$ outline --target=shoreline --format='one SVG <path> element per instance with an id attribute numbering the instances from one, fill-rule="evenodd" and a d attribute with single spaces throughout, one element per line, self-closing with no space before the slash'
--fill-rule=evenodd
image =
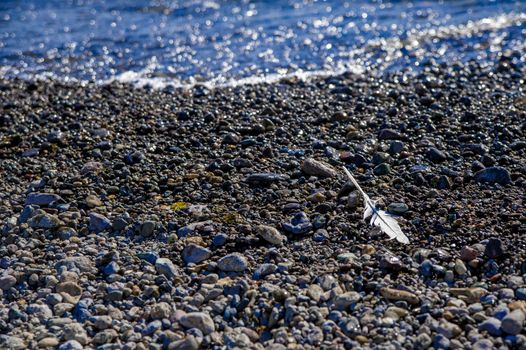
<path id="1" fill-rule="evenodd" d="M 225 347 L 282 349 L 424 347 L 446 348 L 526 347 L 524 320 L 526 309 L 525 181 L 526 167 L 524 72 L 505 57 L 485 67 L 472 62 L 429 66 L 427 70 L 407 80 L 398 72 L 383 77 L 346 75 L 306 81 L 244 86 L 223 89 L 161 90 L 136 89 L 120 84 L 103 86 L 0 79 L 0 214 L 3 220 L 0 244 L 0 347 L 12 349 L 55 347 L 74 350 L 76 346 L 133 349 L 188 349 Z M 362 218 L 362 202 L 340 169 L 343 164 L 353 171 L 363 189 L 383 207 L 400 214 L 399 223 L 411 242 L 403 246 L 376 233 Z M 305 167 L 306 159 L 316 159 L 315 166 Z"/>

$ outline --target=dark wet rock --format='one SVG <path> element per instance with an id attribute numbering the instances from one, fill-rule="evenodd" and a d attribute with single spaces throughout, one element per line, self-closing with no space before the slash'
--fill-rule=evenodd
<path id="1" fill-rule="evenodd" d="M 375 167 L 373 171 L 375 175 L 379 176 L 384 175 L 390 174 L 391 172 L 391 168 L 389 164 L 385 163 L 381 163 Z"/>
<path id="2" fill-rule="evenodd" d="M 89 215 L 89 229 L 97 233 L 101 232 L 110 228 L 111 228 L 112 224 L 110 220 L 104 216 L 100 214 L 91 212 Z"/>
<path id="3" fill-rule="evenodd" d="M 255 174 L 251 174 L 245 178 L 245 181 L 250 184 L 259 185 L 270 185 L 270 184 L 282 181 L 286 181 L 287 180 L 286 176 L 274 173 L 253 173 Z"/>
<path id="4" fill-rule="evenodd" d="M 61 200 L 61 197 L 55 194 L 45 193 L 30 193 L 26 199 L 26 205 L 37 205 L 42 206 L 49 205 L 54 202 Z"/>
<path id="5" fill-rule="evenodd" d="M 295 215 L 289 223 L 283 223 L 282 228 L 287 232 L 297 235 L 305 234 L 312 230 L 313 226 L 307 215 L 303 211 Z"/>
<path id="6" fill-rule="evenodd" d="M 378 138 L 381 140 L 396 140 L 401 138 L 401 136 L 399 132 L 393 129 L 390 129 L 386 128 L 379 131 Z"/>
<path id="7" fill-rule="evenodd" d="M 485 249 L 484 254 L 488 257 L 493 259 L 498 258 L 504 255 L 505 251 L 504 246 L 502 240 L 501 240 L 497 238 L 490 238 L 487 243 Z"/>
<path id="8" fill-rule="evenodd" d="M 399 202 L 393 202 L 388 205 L 387 210 L 390 213 L 394 215 L 401 215 L 407 212 L 409 209 L 407 205 L 407 204 Z"/>
<path id="9" fill-rule="evenodd" d="M 486 168 L 477 172 L 474 176 L 475 181 L 493 184 L 497 183 L 501 185 L 506 185 L 511 183 L 511 179 L 509 171 L 502 167 L 494 167 Z"/>
<path id="10" fill-rule="evenodd" d="M 426 155 L 426 156 L 430 161 L 434 163 L 438 163 L 443 162 L 447 160 L 447 155 L 443 152 L 434 147 L 432 147 L 427 150 Z"/>

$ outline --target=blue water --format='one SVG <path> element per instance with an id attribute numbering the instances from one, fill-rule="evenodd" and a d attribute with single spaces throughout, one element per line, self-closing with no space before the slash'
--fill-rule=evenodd
<path id="1" fill-rule="evenodd" d="M 475 59 L 481 62 L 492 60 L 506 52 L 518 65 L 526 62 L 526 3 L 509 1 L 421 1 L 417 2 L 383 1 L 309 1 L 305 0 L 273 1 L 178 1 L 70 0 L 26 1 L 1 0 L 0 5 L 0 75 L 28 78 L 36 76 L 68 80 L 86 80 L 104 82 L 115 78 L 124 81 L 159 81 L 185 84 L 200 81 L 219 83 L 249 81 L 255 77 L 273 77 L 307 72 L 328 74 L 346 71 L 389 70 L 404 68 L 417 69 L 431 59 L 439 62 Z"/>

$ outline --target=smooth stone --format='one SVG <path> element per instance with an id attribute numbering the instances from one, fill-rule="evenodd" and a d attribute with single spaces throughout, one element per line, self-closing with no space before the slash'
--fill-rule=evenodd
<path id="1" fill-rule="evenodd" d="M 387 211 L 392 214 L 397 215 L 401 215 L 405 213 L 409 210 L 408 206 L 404 203 L 400 202 L 394 202 L 390 204 L 389 204 L 387 208 Z"/>
<path id="2" fill-rule="evenodd" d="M 339 173 L 329 165 L 323 162 L 310 158 L 304 160 L 301 167 L 303 172 L 311 176 L 324 177 L 335 177 Z"/>
<path id="3" fill-rule="evenodd" d="M 241 272 L 247 269 L 248 265 L 247 259 L 242 255 L 238 253 L 233 253 L 225 256 L 220 259 L 217 263 L 218 268 L 223 271 L 228 272 Z"/>
<path id="4" fill-rule="evenodd" d="M 524 322 L 526 317 L 524 313 L 521 309 L 516 309 L 505 316 L 502 320 L 501 328 L 505 332 L 512 335 L 516 335 L 520 333 L 523 328 Z"/>
<path id="5" fill-rule="evenodd" d="M 286 238 L 275 228 L 270 226 L 262 225 L 260 225 L 255 228 L 255 232 L 266 241 L 272 244 L 277 245 L 282 245 Z"/>
<path id="6" fill-rule="evenodd" d="M 0 348 L 8 350 L 18 350 L 27 349 L 27 345 L 24 341 L 24 340 L 18 337 L 14 336 L 10 336 L 3 334 L 1 335 L 0 336 Z"/>
<path id="7" fill-rule="evenodd" d="M 15 277 L 10 275 L 3 275 L 1 276 L 0 277 L 0 289 L 3 290 L 7 290 L 16 285 L 17 281 Z"/>
<path id="8" fill-rule="evenodd" d="M 485 255 L 492 259 L 495 259 L 500 257 L 505 254 L 503 244 L 501 240 L 497 238 L 490 238 L 487 243 L 484 251 Z"/>
<path id="9" fill-rule="evenodd" d="M 46 206 L 52 203 L 62 199 L 61 197 L 55 194 L 45 193 L 31 193 L 27 196 L 25 204 L 27 205 L 31 205 Z"/>
<path id="10" fill-rule="evenodd" d="M 208 259 L 213 253 L 207 248 L 191 243 L 184 248 L 182 252 L 182 257 L 184 262 L 188 264 L 189 263 L 199 263 Z"/>
<path id="11" fill-rule="evenodd" d="M 172 279 L 179 275 L 179 273 L 176 267 L 172 262 L 172 261 L 167 258 L 158 258 L 155 263 L 156 270 L 170 279 Z"/>
<path id="12" fill-rule="evenodd" d="M 495 184 L 497 183 L 504 186 L 511 183 L 511 179 L 509 171 L 503 167 L 495 166 L 496 167 L 491 167 L 483 169 L 475 173 L 474 178 L 475 181 L 484 183 Z"/>
<path id="13" fill-rule="evenodd" d="M 491 317 L 486 320 L 479 325 L 479 330 L 488 332 L 490 335 L 495 336 L 500 336 L 502 333 L 500 328 L 501 326 L 501 322 L 498 318 Z"/>
<path id="14" fill-rule="evenodd" d="M 89 215 L 89 227 L 88 227 L 90 231 L 94 231 L 95 233 L 99 233 L 108 229 L 112 227 L 111 221 L 106 217 L 102 215 L 97 213 L 91 212 Z"/>
<path id="15" fill-rule="evenodd" d="M 208 314 L 201 312 L 192 312 L 184 315 L 180 318 L 179 323 L 184 327 L 188 329 L 195 328 L 199 329 L 203 334 L 207 335 L 215 331 L 215 327 L 214 323 L 212 319 Z"/>
<path id="16" fill-rule="evenodd" d="M 73 282 L 61 282 L 63 283 L 59 283 L 56 287 L 56 292 L 59 293 L 66 293 L 72 296 L 80 296 L 82 293 L 82 289 L 77 283 Z"/>
<path id="17" fill-rule="evenodd" d="M 53 229 L 63 225 L 62 221 L 57 217 L 54 215 L 53 215 L 45 213 L 41 214 L 38 214 L 34 216 L 30 219 L 28 221 L 29 226 L 33 228 Z"/>
<path id="18" fill-rule="evenodd" d="M 393 129 L 385 128 L 379 131 L 378 138 L 381 140 L 394 140 L 399 139 L 401 138 L 401 134 L 397 131 Z"/>
<path id="19" fill-rule="evenodd" d="M 245 178 L 245 182 L 256 185 L 269 185 L 277 182 L 284 181 L 288 180 L 288 177 L 286 176 L 274 173 L 255 173 L 249 175 Z"/>
<path id="20" fill-rule="evenodd" d="M 335 297 L 334 302 L 336 309 L 342 311 L 346 310 L 352 305 L 356 303 L 361 300 L 361 297 L 359 293 L 350 291 L 352 292 L 347 292 L 339 295 Z"/>
<path id="21" fill-rule="evenodd" d="M 253 275 L 253 279 L 260 279 L 270 274 L 272 274 L 276 272 L 278 268 L 277 265 L 270 263 L 267 263 L 260 265 L 256 270 Z"/>
<path id="22" fill-rule="evenodd" d="M 442 162 L 446 160 L 447 160 L 447 155 L 443 152 L 434 147 L 432 147 L 428 149 L 426 153 L 426 156 L 431 162 L 436 163 Z"/>
<path id="23" fill-rule="evenodd" d="M 59 343 L 58 339 L 54 337 L 47 337 L 38 341 L 38 347 L 43 348 L 45 348 L 56 347 Z"/>
<path id="24" fill-rule="evenodd" d="M 382 163 L 378 165 L 373 169 L 373 173 L 378 176 L 386 175 L 390 173 L 391 173 L 391 168 L 389 164 L 385 163 Z"/>
<path id="25" fill-rule="evenodd" d="M 156 226 L 156 222 L 152 221 L 144 221 L 140 226 L 140 234 L 145 237 L 149 237 L 153 235 L 154 232 L 157 225 Z"/>

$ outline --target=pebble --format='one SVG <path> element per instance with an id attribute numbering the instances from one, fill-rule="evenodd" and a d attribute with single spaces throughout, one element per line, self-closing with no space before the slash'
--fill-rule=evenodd
<path id="1" fill-rule="evenodd" d="M 203 334 L 207 335 L 215 331 L 215 326 L 213 321 L 208 314 L 201 312 L 192 312 L 184 315 L 179 319 L 181 325 L 186 328 L 196 328 L 200 330 Z"/>
<path id="2" fill-rule="evenodd" d="M 486 320 L 479 325 L 479 330 L 488 332 L 490 335 L 495 336 L 499 336 L 503 333 L 502 332 L 500 328 L 501 326 L 501 322 L 498 318 L 491 317 Z"/>
<path id="3" fill-rule="evenodd" d="M 505 251 L 504 250 L 503 244 L 501 240 L 497 238 L 490 238 L 486 244 L 484 254 L 489 257 L 489 258 L 494 259 L 498 258 L 504 255 Z"/>
<path id="4" fill-rule="evenodd" d="M 434 147 L 430 147 L 426 153 L 426 157 L 432 162 L 434 163 L 438 163 L 443 162 L 447 160 L 447 155 L 443 152 Z"/>
<path id="5" fill-rule="evenodd" d="M 112 227 L 111 221 L 103 215 L 96 213 L 93 212 L 89 214 L 89 230 L 96 232 L 94 233 L 99 233 L 108 229 Z"/>
<path id="6" fill-rule="evenodd" d="M 81 350 L 85 348 L 80 344 L 80 343 L 75 340 L 70 340 L 60 345 L 57 350 Z"/>
<path id="7" fill-rule="evenodd" d="M 411 304 L 417 304 L 420 302 L 418 298 L 415 294 L 412 293 L 407 291 L 384 287 L 380 291 L 381 295 L 387 299 L 390 300 L 401 301 L 405 301 Z"/>
<path id="8" fill-rule="evenodd" d="M 503 167 L 495 166 L 496 167 L 491 167 L 483 169 L 477 172 L 474 176 L 475 181 L 484 183 L 495 184 L 499 184 L 504 186 L 511 183 L 511 177 L 509 171 Z"/>
<path id="9" fill-rule="evenodd" d="M 63 224 L 61 220 L 57 217 L 54 215 L 44 213 L 42 214 L 38 214 L 29 219 L 28 222 L 29 226 L 35 228 L 51 229 L 56 228 L 62 225 Z"/>
<path id="10" fill-rule="evenodd" d="M 248 268 L 248 263 L 246 258 L 242 254 L 236 253 L 231 253 L 221 258 L 217 263 L 218 268 L 223 271 L 228 272 L 242 272 Z"/>
<path id="11" fill-rule="evenodd" d="M 266 241 L 274 245 L 282 245 L 286 239 L 286 237 L 281 234 L 276 228 L 269 226 L 263 225 L 259 225 L 255 228 L 255 232 Z"/>
<path id="12" fill-rule="evenodd" d="M 408 206 L 404 203 L 398 202 L 393 202 L 388 205 L 387 210 L 390 213 L 394 215 L 401 215 L 405 213 L 409 210 Z"/>
<path id="13" fill-rule="evenodd" d="M 158 272 L 164 275 L 170 279 L 172 279 L 178 276 L 179 272 L 175 266 L 169 259 L 165 258 L 158 258 L 155 262 L 155 267 Z"/>
<path id="14" fill-rule="evenodd" d="M 0 289 L 5 291 L 16 285 L 17 281 L 15 277 L 10 275 L 4 275 L 0 276 Z"/>
<path id="15" fill-rule="evenodd" d="M 523 327 L 525 320 L 525 312 L 520 309 L 516 309 L 508 314 L 502 319 L 502 323 L 501 327 L 503 331 L 507 333 L 512 335 L 516 335 L 520 333 Z"/>
<path id="16" fill-rule="evenodd" d="M 59 293 L 66 293 L 72 296 L 80 296 L 82 292 L 82 289 L 77 283 L 73 282 L 63 282 L 56 285 L 56 292 Z"/>
<path id="17" fill-rule="evenodd" d="M 302 171 L 308 175 L 320 177 L 326 178 L 325 177 L 331 178 L 329 177 L 336 177 L 339 173 L 329 165 L 323 162 L 310 158 L 303 160 L 302 167 Z"/>
<path id="18" fill-rule="evenodd" d="M 355 292 L 346 292 L 335 297 L 334 302 L 336 309 L 341 310 L 346 310 L 352 305 L 356 303 L 361 300 L 361 297 L 359 293 Z"/>
<path id="19" fill-rule="evenodd" d="M 189 263 L 199 263 L 208 259 L 209 259 L 212 254 L 212 252 L 208 249 L 195 244 L 189 244 L 183 249 L 182 256 L 184 262 L 188 264 Z"/>
<path id="20" fill-rule="evenodd" d="M 47 193 L 31 193 L 27 196 L 25 204 L 27 205 L 31 205 L 46 206 L 58 201 L 61 200 L 61 197 L 55 194 Z"/>
<path id="21" fill-rule="evenodd" d="M 387 175 L 391 173 L 391 168 L 389 164 L 385 163 L 382 163 L 378 165 L 373 169 L 373 173 L 378 176 Z"/>
<path id="22" fill-rule="evenodd" d="M 283 223 L 282 226 L 285 231 L 291 233 L 295 235 L 301 235 L 307 233 L 312 230 L 313 226 L 308 217 L 304 212 L 298 212 L 292 219 L 289 223 Z"/>

